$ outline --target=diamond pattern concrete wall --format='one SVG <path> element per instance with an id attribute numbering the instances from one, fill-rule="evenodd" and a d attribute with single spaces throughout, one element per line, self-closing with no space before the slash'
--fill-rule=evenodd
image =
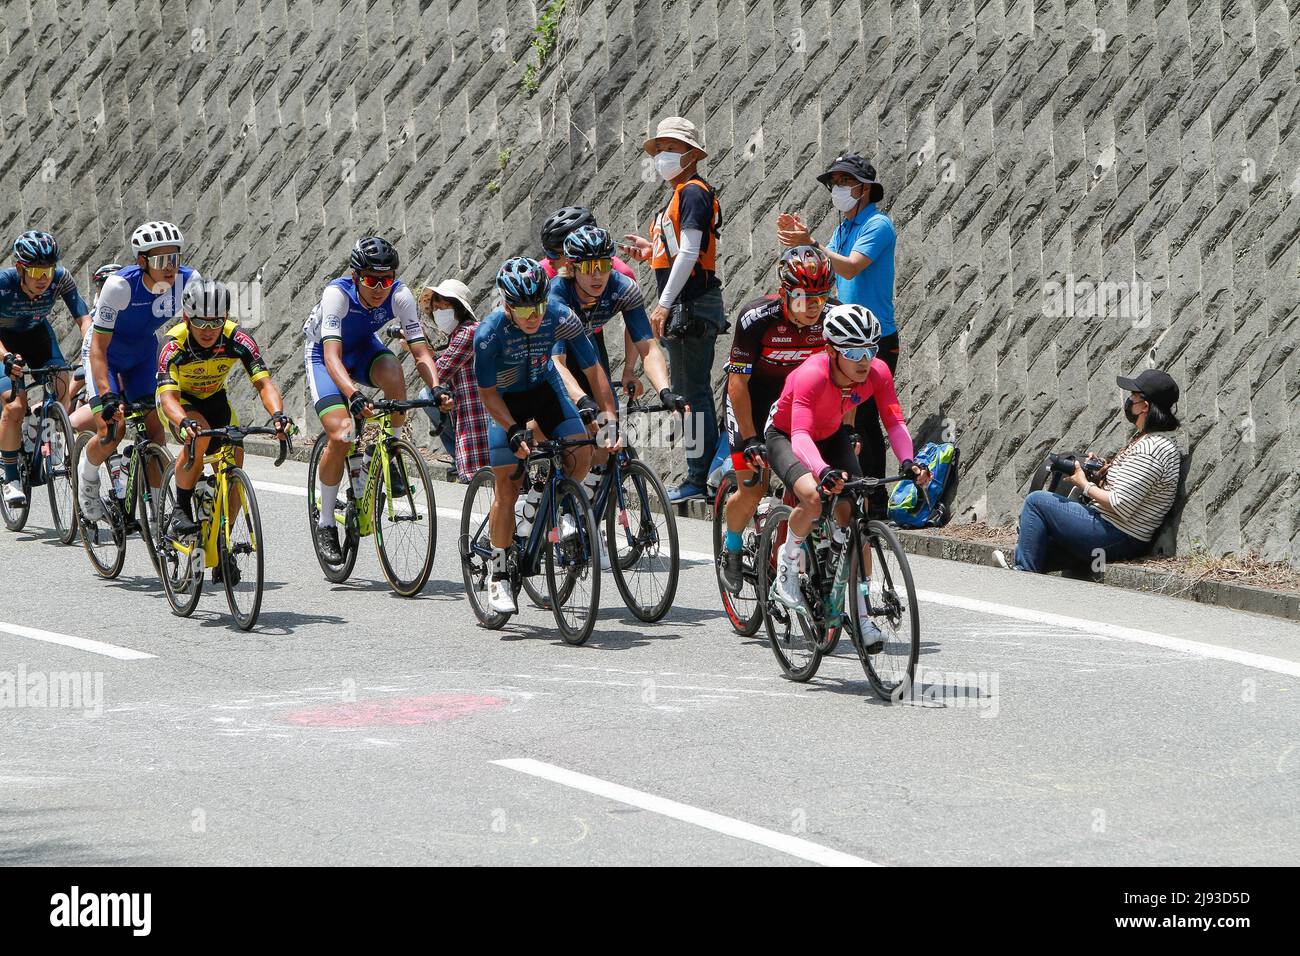
<path id="1" fill-rule="evenodd" d="M 1300 0 L 966 2 L 569 0 L 535 94 L 523 86 L 538 8 L 520 2 L 212 0 L 14 0 L 0 19 L 0 202 L 7 236 L 29 226 L 54 230 L 79 274 L 125 253 L 130 229 L 144 218 L 173 218 L 192 240 L 192 261 L 206 274 L 263 284 L 264 319 L 257 333 L 303 418 L 299 328 L 322 284 L 339 270 L 353 236 L 374 229 L 399 240 L 408 281 L 458 274 L 487 304 L 492 270 L 505 255 L 536 250 L 535 225 L 556 205 L 585 201 L 617 232 L 641 230 L 663 193 L 637 148 L 654 117 L 682 112 L 703 127 L 727 213 L 722 267 L 729 310 L 771 283 L 776 213 L 799 210 L 826 238 L 836 218 L 813 174 L 846 147 L 873 157 L 889 192 L 884 206 L 899 228 L 897 300 L 904 350 L 899 379 L 910 418 L 956 438 L 964 453 L 961 513 L 1011 522 L 1032 468 L 1045 451 L 1072 445 L 1114 448 L 1124 437 L 1114 376 L 1153 363 L 1170 369 L 1184 387 L 1182 443 L 1195 451 L 1180 542 L 1300 561 L 1300 438 L 1300 91 L 1296 45 Z M 1051 282 L 1139 283 L 1151 306 L 1110 317 L 1075 297 L 1072 315 L 1053 315 Z"/>

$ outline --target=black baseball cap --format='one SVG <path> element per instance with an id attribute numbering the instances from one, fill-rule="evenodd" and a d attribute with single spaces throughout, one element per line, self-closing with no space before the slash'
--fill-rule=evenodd
<path id="1" fill-rule="evenodd" d="M 1116 380 L 1119 386 L 1128 391 L 1141 393 L 1148 401 L 1170 411 L 1179 398 L 1180 390 L 1173 378 L 1165 372 L 1157 369 L 1146 369 L 1135 378 L 1118 376 Z"/>
<path id="2" fill-rule="evenodd" d="M 839 172 L 847 173 L 862 183 L 874 185 L 880 185 L 876 178 L 876 170 L 864 157 L 854 154 L 844 154 L 837 157 L 827 171 L 817 177 L 818 181 L 829 188 L 831 184 L 831 178 L 834 173 Z"/>

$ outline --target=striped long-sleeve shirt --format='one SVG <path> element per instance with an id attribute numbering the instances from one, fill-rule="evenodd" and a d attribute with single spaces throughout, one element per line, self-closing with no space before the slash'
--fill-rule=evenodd
<path id="1" fill-rule="evenodd" d="M 1174 503 L 1180 474 L 1181 452 L 1173 441 L 1162 434 L 1147 434 L 1121 452 L 1106 474 L 1106 489 L 1111 493 L 1112 511 L 1101 511 L 1103 519 L 1132 537 L 1145 541 L 1151 541 Z"/>

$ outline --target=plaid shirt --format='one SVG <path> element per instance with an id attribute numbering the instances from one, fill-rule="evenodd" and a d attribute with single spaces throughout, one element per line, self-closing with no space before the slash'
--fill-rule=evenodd
<path id="1" fill-rule="evenodd" d="M 488 432 L 489 416 L 480 398 L 474 371 L 474 334 L 478 323 L 462 323 L 450 336 L 447 347 L 436 357 L 435 362 L 440 381 L 450 386 L 454 395 L 456 424 L 455 466 L 459 477 L 466 481 L 489 460 Z"/>

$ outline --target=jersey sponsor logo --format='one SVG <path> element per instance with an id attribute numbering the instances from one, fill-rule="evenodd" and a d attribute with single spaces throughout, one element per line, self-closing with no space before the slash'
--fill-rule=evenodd
<path id="1" fill-rule="evenodd" d="M 792 363 L 801 362 L 811 356 L 817 349 L 811 348 L 803 349 L 764 349 L 764 357 L 771 362 Z"/>
<path id="2" fill-rule="evenodd" d="M 748 375 L 752 374 L 753 370 L 753 363 L 740 363 L 734 362 L 728 364 L 727 369 L 729 373 Z"/>

